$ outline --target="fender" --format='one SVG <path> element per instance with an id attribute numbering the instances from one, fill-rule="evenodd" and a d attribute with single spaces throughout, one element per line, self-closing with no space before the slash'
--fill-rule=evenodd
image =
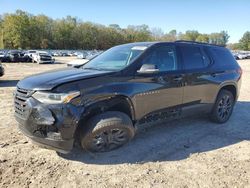
<path id="1" fill-rule="evenodd" d="M 220 91 L 223 87 L 229 86 L 233 86 L 234 87 L 236 91 L 235 96 L 236 94 L 235 99 L 236 100 L 237 100 L 239 95 L 239 90 L 236 82 L 232 81 L 226 81 L 224 82 L 219 85 L 216 97 L 214 100 L 214 103 Z"/>
<path id="2" fill-rule="evenodd" d="M 82 114 L 82 118 L 84 119 L 87 117 L 103 112 L 109 110 L 114 110 L 121 111 L 129 115 L 133 122 L 134 120 L 135 122 L 135 113 L 134 106 L 131 100 L 128 96 L 122 95 L 113 94 L 115 95 L 108 94 L 110 95 L 103 95 L 90 101 L 85 101 L 84 105 L 85 111 L 84 109 L 84 114 Z"/>
<path id="3" fill-rule="evenodd" d="M 233 85 L 236 89 L 236 95 L 238 92 L 238 88 L 237 84 L 233 81 L 226 81 L 222 83 L 219 85 L 219 90 L 224 87 L 226 86 Z"/>

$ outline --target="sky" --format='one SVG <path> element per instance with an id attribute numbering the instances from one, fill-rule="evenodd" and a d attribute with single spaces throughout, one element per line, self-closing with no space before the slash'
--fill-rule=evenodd
<path id="1" fill-rule="evenodd" d="M 247 30 L 250 30 L 250 1 L 248 0 L 0 0 L 0 14 L 9 13 L 13 13 L 18 9 L 23 10 L 35 15 L 40 14 L 44 14 L 53 18 L 62 18 L 68 15 L 79 18 L 83 21 L 89 21 L 105 25 L 114 24 L 119 24 L 123 29 L 129 25 L 138 25 L 145 24 L 153 28 L 160 28 L 165 32 L 175 29 L 179 32 L 184 32 L 187 30 L 197 30 L 201 33 L 206 33 L 219 32 L 223 30 L 226 30 L 230 36 L 229 42 L 237 42 Z"/>

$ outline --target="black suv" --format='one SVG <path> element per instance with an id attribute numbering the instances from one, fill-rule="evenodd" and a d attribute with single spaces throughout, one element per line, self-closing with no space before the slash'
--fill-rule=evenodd
<path id="1" fill-rule="evenodd" d="M 79 68 L 68 68 L 27 77 L 18 83 L 15 93 L 15 116 L 20 125 L 22 132 L 34 141 L 48 148 L 52 148 L 60 152 L 68 152 L 72 149 L 74 141 L 79 140 L 83 148 L 89 151 L 100 152 L 112 150 L 126 143 L 134 137 L 137 125 L 146 125 L 152 122 L 178 118 L 195 113 L 208 113 L 214 122 L 225 123 L 230 117 L 239 94 L 242 70 L 228 49 L 219 46 L 185 41 L 177 41 L 175 42 L 149 42 L 125 44 L 111 48 Z"/>
<path id="2" fill-rule="evenodd" d="M 16 50 L 10 50 L 12 51 L 8 51 L 5 55 L 5 56 L 1 58 L 1 62 L 31 62 L 32 59 L 26 54 L 24 52 Z"/>

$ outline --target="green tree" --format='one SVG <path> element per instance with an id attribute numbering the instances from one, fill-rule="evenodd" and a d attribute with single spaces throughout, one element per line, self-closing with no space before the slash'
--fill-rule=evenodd
<path id="1" fill-rule="evenodd" d="M 227 48 L 231 49 L 232 50 L 240 50 L 241 48 L 241 47 L 240 43 L 229 43 L 228 45 L 227 43 Z"/>
<path id="2" fill-rule="evenodd" d="M 166 34 L 162 37 L 164 41 L 176 41 L 177 39 L 177 31 L 175 30 L 171 30 L 170 32 Z"/>
<path id="3" fill-rule="evenodd" d="M 196 41 L 196 40 L 200 34 L 198 31 L 192 30 L 187 30 L 189 31 L 185 31 L 187 32 L 179 37 L 183 40 Z"/>
<path id="4" fill-rule="evenodd" d="M 128 42 L 135 42 L 148 41 L 152 41 L 153 39 L 152 35 L 151 34 L 150 30 L 148 26 L 144 24 L 145 25 L 132 26 L 134 25 L 129 25 L 125 31 L 126 38 Z"/>
<path id="5" fill-rule="evenodd" d="M 209 43 L 209 35 L 205 34 L 200 34 L 196 39 L 197 42 L 200 42 Z"/>
<path id="6" fill-rule="evenodd" d="M 209 37 L 209 42 L 213 44 L 219 45 L 226 46 L 227 43 L 229 39 L 229 36 L 227 32 L 226 31 L 222 31 L 219 33 L 211 33 Z"/>
<path id="7" fill-rule="evenodd" d="M 239 45 L 242 50 L 250 50 L 250 32 L 248 31 L 246 32 L 245 32 L 243 36 L 240 40 L 240 44 Z"/>
<path id="8" fill-rule="evenodd" d="M 15 14 L 8 14 L 4 15 L 3 28 L 4 35 L 3 38 L 4 42 L 4 46 L 8 48 L 22 48 L 20 49 L 30 48 L 31 44 L 30 35 L 31 37 L 32 33 L 30 33 L 30 22 L 28 13 L 24 12 L 20 10 L 17 10 Z"/>
<path id="9" fill-rule="evenodd" d="M 151 31 L 152 38 L 153 40 L 158 41 L 162 40 L 162 39 L 164 35 L 164 33 L 162 29 L 160 28 L 154 27 L 156 28 L 151 28 L 150 33 Z"/>
<path id="10" fill-rule="evenodd" d="M 1 15 L 0 18 L 0 49 L 3 49 L 4 48 L 3 37 L 3 20 Z"/>
<path id="11" fill-rule="evenodd" d="M 56 20 L 54 23 L 54 25 L 52 33 L 53 41 L 55 45 L 56 48 L 63 49 L 68 49 L 73 48 L 74 50 L 74 45 L 76 45 L 76 43 L 73 39 L 72 34 L 77 25 L 76 18 L 74 18 L 69 16 L 61 20 Z"/>
<path id="12" fill-rule="evenodd" d="M 116 45 L 130 42 L 151 41 L 157 40 L 160 41 L 173 41 L 180 39 L 203 42 L 208 42 L 221 45 L 226 45 L 230 36 L 228 34 L 225 30 L 218 33 L 202 34 L 195 30 L 189 30 L 184 33 L 179 33 L 175 30 L 165 33 L 159 28 L 150 28 L 146 25 L 131 25 L 126 28 L 122 28 L 117 24 L 113 24 L 106 26 L 89 22 L 84 22 L 74 17 L 68 16 L 65 18 L 53 20 L 45 15 L 32 15 L 26 12 L 17 9 L 16 13 L 0 15 L 0 48 L 19 48 L 24 49 L 33 48 L 38 49 L 40 48 L 45 49 L 49 48 L 54 49 L 83 49 L 87 50 L 92 49 L 106 49 Z M 249 49 L 248 34 L 246 32 L 241 41 L 240 46 L 245 49 Z"/>

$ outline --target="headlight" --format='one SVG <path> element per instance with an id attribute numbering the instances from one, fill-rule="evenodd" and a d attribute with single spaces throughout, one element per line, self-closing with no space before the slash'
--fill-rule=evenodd
<path id="1" fill-rule="evenodd" d="M 80 95 L 80 91 L 74 91 L 67 93 L 53 93 L 37 91 L 31 96 L 42 103 L 50 104 L 54 104 L 67 103 L 71 101 L 74 98 Z"/>

